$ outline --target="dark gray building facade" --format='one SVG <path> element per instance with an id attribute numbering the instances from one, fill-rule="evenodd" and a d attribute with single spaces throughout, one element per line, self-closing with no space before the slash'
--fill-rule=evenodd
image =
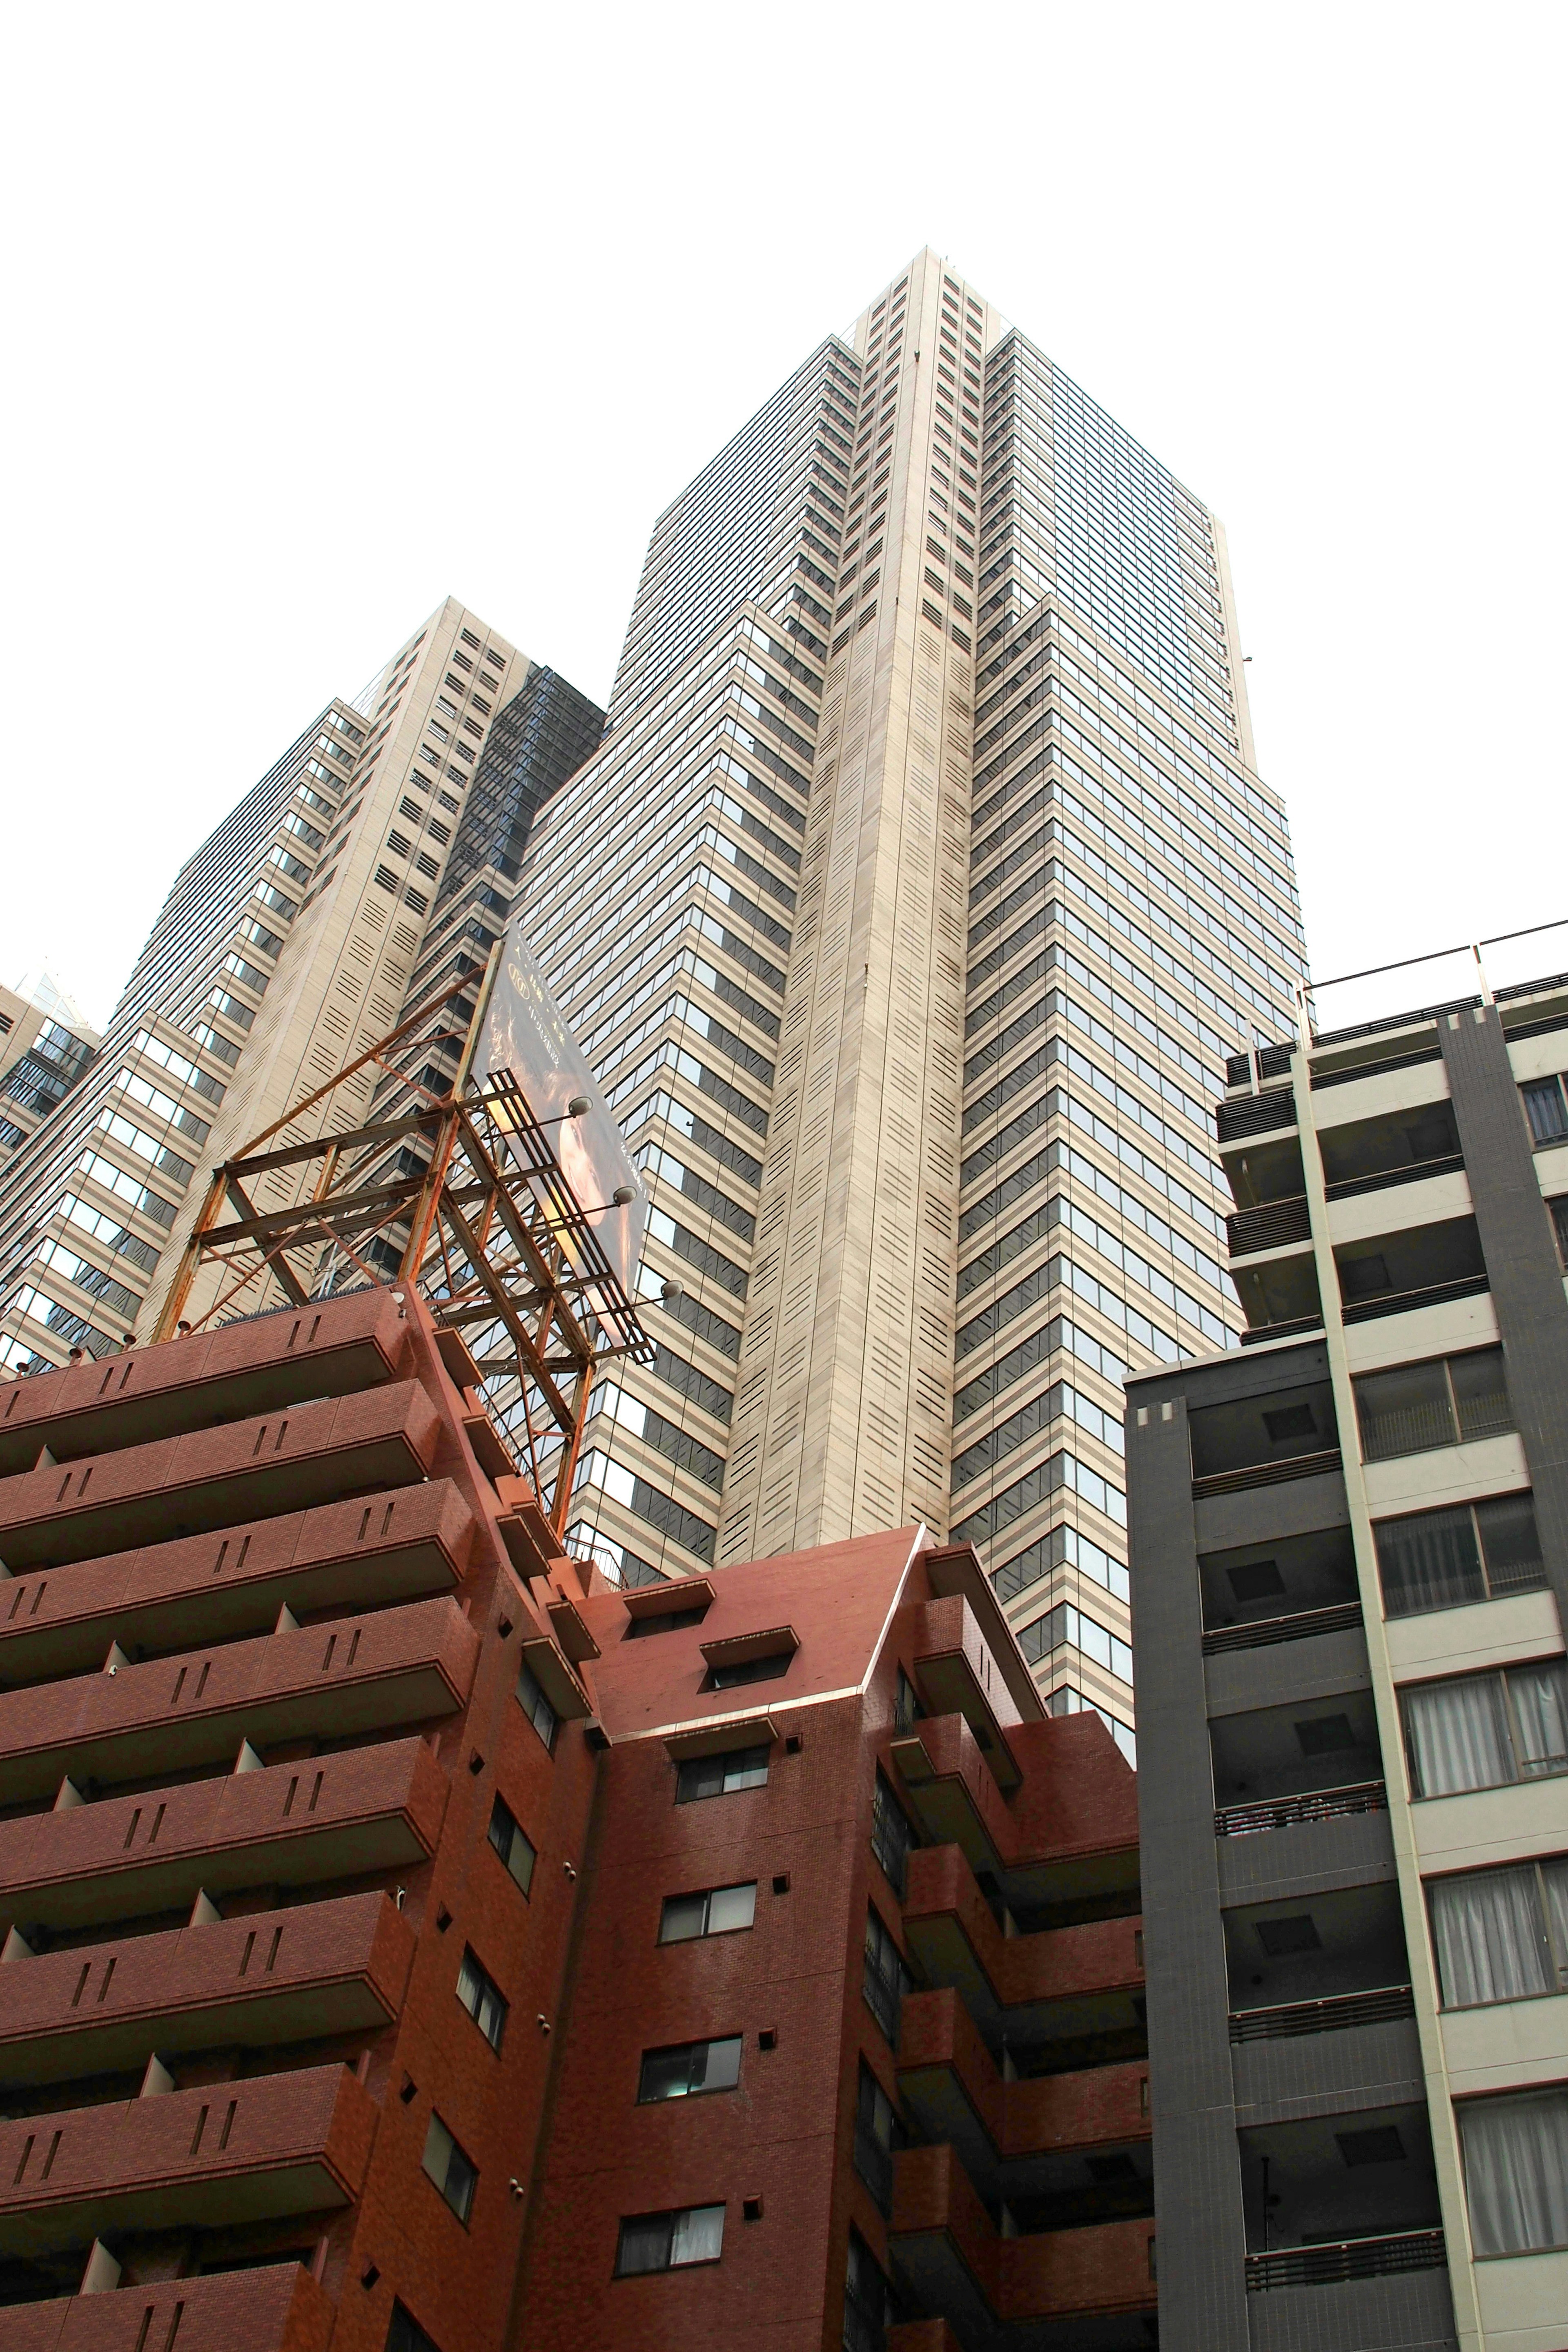
<path id="1" fill-rule="evenodd" d="M 1215 1124 L 1234 1195 L 1230 1268 L 1250 1325 L 1240 1349 L 1128 1381 L 1127 1458 L 1162 2338 L 1170 2352 L 1380 2352 L 1443 2346 L 1550 2352 L 1568 2343 L 1568 979 L 1556 979 L 1236 1059 Z"/>

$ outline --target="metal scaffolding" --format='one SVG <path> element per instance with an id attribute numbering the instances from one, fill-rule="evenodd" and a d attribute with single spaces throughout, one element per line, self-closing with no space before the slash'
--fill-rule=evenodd
<path id="1" fill-rule="evenodd" d="M 470 1071 L 495 958 L 493 953 L 473 1007 L 464 1006 L 460 1057 L 450 1088 L 440 1095 L 397 1066 L 396 1051 L 429 1048 L 431 1017 L 475 988 L 472 971 L 426 1000 L 410 1016 L 216 1169 L 152 1336 L 155 1343 L 265 1308 L 274 1285 L 293 1306 L 388 1278 L 414 1286 L 428 1303 L 438 1329 L 461 1336 L 449 1359 L 479 1391 L 493 1444 L 487 1467 L 519 1472 L 531 1483 L 557 1533 L 563 1532 L 596 1366 L 618 1355 L 647 1361 L 654 1348 L 590 1221 L 599 1204 L 578 1202 L 549 1133 L 509 1071 L 475 1083 Z M 268 1149 L 274 1139 L 373 1063 L 395 1076 L 420 1105 L 395 1118 Z M 257 1179 L 279 1169 L 300 1171 L 305 1196 L 279 1209 L 258 1211 L 252 1193 Z M 207 1265 L 222 1267 L 216 1297 L 194 1322 L 185 1318 L 197 1274 Z M 379 1272 L 365 1254 L 375 1238 L 406 1223 L 394 1274 L 384 1247 Z"/>

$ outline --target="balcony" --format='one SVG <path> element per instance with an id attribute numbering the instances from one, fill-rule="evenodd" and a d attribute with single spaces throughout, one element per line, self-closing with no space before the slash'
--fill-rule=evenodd
<path id="1" fill-rule="evenodd" d="M 900 2088 L 906 2111 L 926 2140 L 955 2146 L 971 2178 L 987 2196 L 1046 2192 L 1063 2162 L 1089 2152 L 1148 2143 L 1147 2064 L 1139 2061 L 1027 2079 L 1005 2080 L 956 1990 L 943 1989 L 910 1995 L 904 2000 L 898 2061 Z"/>
<path id="2" fill-rule="evenodd" d="M 363 2185 L 378 2114 L 376 2103 L 345 2066 L 331 2065 L 271 2076 L 211 2084 L 193 2090 L 0 2122 L 0 2255 L 25 2259 L 131 2231 L 233 2226 L 339 2209 L 357 2196 Z"/>
<path id="3" fill-rule="evenodd" d="M 1319 1144 L 1327 1196 L 1331 1202 L 1356 1197 L 1431 1177 L 1462 1171 L 1464 1165 L 1452 1103 L 1443 1099 L 1412 1109 L 1394 1110 L 1320 1129 Z"/>
<path id="4" fill-rule="evenodd" d="M 168 2058 L 184 2050 L 251 2049 L 352 2032 L 378 2031 L 399 2014 L 416 1945 L 413 1928 L 385 1894 L 369 1893 L 42 1955 L 13 1963 L 5 1972 L 0 2006 L 0 2079 L 11 2084 L 45 2083 L 142 2069 L 154 2050 Z"/>
<path id="5" fill-rule="evenodd" d="M 293 2262 L 250 2270 L 206 2274 L 101 2294 L 10 2305 L 5 2309 L 5 2352 L 165 2352 L 176 2343 L 184 2352 L 326 2352 L 337 2307 L 307 2270 Z"/>
<path id="6" fill-rule="evenodd" d="M 923 1626 L 912 1664 L 916 1683 L 930 1717 L 963 1717 L 983 1753 L 997 1788 L 1009 1794 L 1020 1785 L 1022 1777 L 1005 1739 L 1005 1727 L 1018 1721 L 1017 1710 L 996 1671 L 974 1616 L 961 1594 L 926 1602 L 923 1609 Z"/>
<path id="7" fill-rule="evenodd" d="M 1407 1312 L 1486 1292 L 1489 1285 L 1475 1219 L 1466 1215 L 1336 1245 L 1334 1255 L 1342 1295 L 1342 1319 L 1348 1325 Z"/>
<path id="8" fill-rule="evenodd" d="M 1205 1632 L 1201 1640 L 1204 1655 L 1217 1655 L 1362 1628 L 1363 1618 L 1360 1601 L 1348 1601 L 1289 1616 Z"/>
<path id="9" fill-rule="evenodd" d="M 353 1293 L 301 1311 L 288 1309 L 117 1357 L 38 1375 L 10 1384 L 0 1410 L 0 1478 L 32 1468 L 44 1444 L 60 1464 L 299 1405 L 309 1400 L 350 1395 L 395 1379 L 406 1367 L 410 1331 L 386 1290 Z"/>
<path id="10" fill-rule="evenodd" d="M 980 1745 L 964 1717 L 955 1714 L 920 1721 L 913 1735 L 892 1740 L 889 1755 L 924 1838 L 933 1845 L 958 1844 L 976 1872 L 997 1875 L 1016 1856 L 1017 1830 Z"/>
<path id="11" fill-rule="evenodd" d="M 0 1916 L 56 1929 L 85 1927 L 191 1906 L 202 1889 L 216 1898 L 228 1891 L 268 1885 L 294 1886 L 413 1866 L 433 1853 L 447 1797 L 447 1777 L 424 1739 L 408 1739 L 174 1787 L 147 1797 L 121 1797 L 0 1822 Z"/>
<path id="12" fill-rule="evenodd" d="M 889 2245 L 897 2270 L 910 2281 L 921 2301 L 950 2323 L 964 2341 L 990 2341 L 999 2326 L 1089 2322 L 1097 2347 L 1147 2346 L 1143 2316 L 1155 2309 L 1152 2220 L 1140 2218 L 1009 2238 L 999 2235 L 952 2147 L 905 2149 L 895 2157 L 895 2189 Z"/>
<path id="13" fill-rule="evenodd" d="M 1404 2314 L 1398 2294 L 1363 2296 L 1359 2282 L 1390 2280 L 1404 2272 L 1439 2269 L 1444 2260 L 1437 2188 L 1426 2104 L 1418 2095 L 1396 2104 L 1367 2105 L 1363 2098 L 1333 2111 L 1238 2132 L 1243 2205 L 1247 2230 L 1246 2282 L 1250 2296 L 1281 2297 L 1276 2309 L 1248 2312 L 1270 2352 L 1289 2343 L 1412 2343 L 1444 2340 L 1444 2331 L 1402 2333 L 1393 2322 Z M 1417 2284 L 1415 2307 L 1424 2305 Z"/>
<path id="14" fill-rule="evenodd" d="M 1331 1384 L 1324 1379 L 1194 1410 L 1189 1417 L 1194 1499 L 1200 1500 L 1338 1471 L 1341 1462 Z"/>
<path id="15" fill-rule="evenodd" d="M 1204 1629 L 1201 1645 L 1205 1655 L 1215 1656 L 1352 1629 L 1362 1622 L 1354 1551 L 1347 1524 L 1201 1554 L 1199 1560 Z"/>
<path id="16" fill-rule="evenodd" d="M 468 1698 L 478 1660 L 480 1638 L 450 1596 L 322 1625 L 280 1631 L 262 1639 L 170 1657 L 0 1696 L 0 1804 L 14 1805 L 54 1795 L 68 1774 L 79 1790 L 135 1778 L 142 1780 L 233 1760 L 242 1738 L 256 1748 L 306 1739 L 340 1739 L 437 1719 L 458 1711 Z"/>
<path id="17" fill-rule="evenodd" d="M 1136 2055 L 1129 2042 L 1142 2045 L 1143 1974 L 1139 1953 L 1140 1920 L 1124 1916 L 1017 1936 L 1005 1936 L 961 1850 L 949 1846 L 919 1849 L 911 1854 L 904 1914 L 906 1939 L 929 1986 L 955 1988 L 989 2049 L 999 2053 L 1005 2034 L 1021 2070 L 1044 2075 L 1060 2065 L 1093 2064 Z"/>
<path id="18" fill-rule="evenodd" d="M 68 1467 L 48 1464 L 0 1483 L 0 1553 L 14 1574 L 30 1568 L 84 1559 L 110 1547 L 129 1549 L 322 1504 L 422 1481 L 432 1465 L 444 1423 L 424 1389 L 412 1381 L 360 1394 L 309 1402 L 266 1420 L 234 1423 L 142 1444 Z"/>
<path id="19" fill-rule="evenodd" d="M 476 1531 L 474 1517 L 456 1487 L 445 1479 L 403 1488 L 372 1506 L 353 1500 L 235 1528 L 221 1537 L 204 1535 L 80 1561 L 12 1581 L 0 1626 L 0 1684 L 12 1685 L 99 1669 L 115 1640 L 128 1654 L 189 1647 L 268 1632 L 285 1603 L 297 1613 L 400 1601 L 452 1590 L 467 1570 Z"/>

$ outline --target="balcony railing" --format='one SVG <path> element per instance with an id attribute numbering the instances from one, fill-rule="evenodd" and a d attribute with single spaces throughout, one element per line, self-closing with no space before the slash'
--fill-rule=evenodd
<path id="1" fill-rule="evenodd" d="M 1219 1141 L 1225 1143 L 1255 1135 L 1289 1128 L 1296 1123 L 1296 1109 L 1293 1090 L 1288 1087 L 1259 1095 L 1237 1097 L 1221 1101 L 1216 1108 L 1216 1129 Z"/>
<path id="2" fill-rule="evenodd" d="M 1229 2019 L 1229 2038 L 1232 2044 L 1297 2037 L 1400 2021 L 1414 2016 L 1413 1988 L 1404 1985 L 1232 2013 Z"/>
<path id="3" fill-rule="evenodd" d="M 1236 1213 L 1226 1218 L 1228 1255 L 1233 1258 L 1309 1241 L 1310 1237 L 1310 1210 L 1304 1193 Z"/>
<path id="4" fill-rule="evenodd" d="M 1352 1082 L 1367 1076 L 1379 1076 L 1420 1064 L 1441 1060 L 1441 1048 L 1432 1045 L 1347 1068 L 1324 1071 L 1312 1070 L 1310 1080 L 1312 1090 Z"/>
<path id="5" fill-rule="evenodd" d="M 1192 1491 L 1194 1499 L 1204 1499 L 1340 1470 L 1342 1464 L 1340 1449 L 1333 1447 L 1281 1460 L 1263 1462 L 1193 1479 Z"/>
<path id="6" fill-rule="evenodd" d="M 1215 1837 L 1247 1835 L 1325 1820 L 1388 1811 L 1386 1786 L 1380 1780 L 1292 1796 L 1270 1801 L 1219 1808 L 1214 1816 Z"/>
<path id="7" fill-rule="evenodd" d="M 1439 2267 L 1446 2263 L 1445 2234 L 1439 2228 L 1247 2255 L 1246 2284 L 1248 2293 L 1264 2293 L 1286 2288 L 1338 2284 Z"/>
<path id="8" fill-rule="evenodd" d="M 1240 1334 L 1241 1345 L 1257 1345 L 1282 1339 L 1320 1332 L 1323 1329 L 1324 1319 L 1321 1310 L 1313 1314 L 1252 1328 Z"/>
<path id="9" fill-rule="evenodd" d="M 1462 1153 L 1454 1152 L 1432 1159 L 1359 1177 L 1349 1178 L 1328 1183 L 1325 1188 L 1327 1200 L 1334 1202 L 1454 1172 L 1462 1172 L 1465 1165 Z"/>
<path id="10" fill-rule="evenodd" d="M 1486 1293 L 1489 1287 L 1489 1276 L 1483 1273 L 1410 1291 L 1384 1294 L 1343 1306 L 1342 1319 L 1348 1326 Z"/>
<path id="11" fill-rule="evenodd" d="M 1205 1655 L 1219 1654 L 1358 1628 L 1363 1622 L 1360 1601 L 1351 1601 L 1289 1615 L 1214 1629 L 1204 1633 L 1201 1647 Z"/>

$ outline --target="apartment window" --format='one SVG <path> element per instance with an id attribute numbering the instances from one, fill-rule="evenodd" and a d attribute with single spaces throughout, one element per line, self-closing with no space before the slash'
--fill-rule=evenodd
<path id="1" fill-rule="evenodd" d="M 419 2326 L 401 2301 L 395 2301 L 392 2316 L 386 2339 L 385 2352 L 440 2352 L 434 2339 Z"/>
<path id="2" fill-rule="evenodd" d="M 733 2089 L 739 2081 L 742 2037 L 738 2035 L 649 2050 L 643 2053 L 637 2094 L 639 2105 Z"/>
<path id="3" fill-rule="evenodd" d="M 1513 1667 L 1504 1672 L 1468 1675 L 1405 1689 L 1400 1696 L 1413 1796 L 1427 1799 L 1568 1773 L 1568 1670 L 1561 1660 Z"/>
<path id="4" fill-rule="evenodd" d="M 885 2352 L 888 2328 L 893 2324 L 896 2316 L 890 2287 L 877 2263 L 858 2231 L 850 2230 L 842 2341 L 844 2352 Z"/>
<path id="5" fill-rule="evenodd" d="M 432 2111 L 422 2161 L 425 2171 L 458 2220 L 467 2226 L 471 2211 L 478 2176 L 477 2168 L 441 2118 Z"/>
<path id="6" fill-rule="evenodd" d="M 494 1801 L 488 1832 L 489 1843 L 524 1895 L 529 1895 L 536 1856 L 535 1849 L 503 1801 L 498 1796 Z"/>
<path id="7" fill-rule="evenodd" d="M 750 1929 L 754 1924 L 756 1885 L 755 1881 L 667 1897 L 662 1904 L 658 1940 L 661 1945 Z"/>
<path id="8" fill-rule="evenodd" d="M 891 2047 L 897 2045 L 902 1999 L 912 1990 L 912 1980 L 891 1933 L 874 1906 L 868 1907 L 863 1981 L 864 1998 Z"/>
<path id="9" fill-rule="evenodd" d="M 896 1689 L 894 1714 L 894 1729 L 898 1734 L 907 1736 L 912 1729 L 915 1723 L 926 1715 L 909 1674 L 900 1667 Z"/>
<path id="10" fill-rule="evenodd" d="M 424 813 L 421 807 L 405 795 L 400 802 L 400 811 L 403 815 L 417 824 L 422 821 Z"/>
<path id="11" fill-rule="evenodd" d="M 718 1691 L 780 1678 L 786 1674 L 793 1660 L 793 1651 L 785 1650 L 727 1664 L 719 1664 L 710 1667 L 705 1688 Z"/>
<path id="12" fill-rule="evenodd" d="M 685 1629 L 701 1623 L 707 1613 L 708 1604 L 704 1602 L 698 1606 L 636 1618 L 629 1622 L 624 1638 L 630 1640 L 646 1638 L 671 1631 Z"/>
<path id="13" fill-rule="evenodd" d="M 530 1668 L 525 1663 L 520 1669 L 515 1695 L 523 1712 L 547 1749 L 552 1751 L 558 1729 L 558 1717 Z"/>
<path id="14" fill-rule="evenodd" d="M 1427 1895 L 1443 2005 L 1453 2010 L 1531 1998 L 1568 1990 L 1568 1857 L 1556 1857 L 1510 1867 L 1436 1879 L 1428 1883 Z"/>
<path id="15" fill-rule="evenodd" d="M 500 2051 L 509 2008 L 508 2001 L 470 1949 L 466 1948 L 456 1989 L 459 2001 L 468 2012 L 494 2050 Z"/>
<path id="16" fill-rule="evenodd" d="M 401 857 L 407 857 L 411 845 L 410 841 L 400 833 L 395 830 L 389 833 L 385 846 L 394 854 Z"/>
<path id="17" fill-rule="evenodd" d="M 1568 2085 L 1560 2084 L 1541 2092 L 1463 2102 L 1458 2107 L 1472 2238 L 1477 2255 L 1485 2258 L 1552 2251 L 1568 2247 Z"/>
<path id="18" fill-rule="evenodd" d="M 1568 1269 L 1568 1195 L 1561 1195 L 1551 1200 L 1548 1204 L 1552 1219 L 1559 1253 L 1564 1267 Z"/>
<path id="19" fill-rule="evenodd" d="M 901 1899 L 906 1888 L 908 1854 L 917 1839 L 883 1772 L 879 1767 L 875 1778 L 871 1842 L 872 1854 Z"/>
<path id="20" fill-rule="evenodd" d="M 1377 1523 L 1373 1529 L 1385 1614 L 1392 1618 L 1472 1604 L 1543 1587 L 1546 1582 L 1531 1493 L 1521 1492 Z"/>
<path id="21" fill-rule="evenodd" d="M 1563 1076 L 1554 1075 L 1521 1087 L 1521 1094 L 1533 1139 L 1536 1144 L 1552 1143 L 1568 1139 L 1568 1103 L 1564 1097 Z"/>
<path id="22" fill-rule="evenodd" d="M 639 2275 L 721 2260 L 726 2207 L 721 2204 L 624 2218 L 620 2223 L 615 2273 L 618 2277 Z"/>
<path id="23" fill-rule="evenodd" d="M 1358 1379 L 1354 1384 L 1363 1459 L 1376 1461 L 1506 1433 L 1514 1427 L 1505 1381 L 1502 1350 L 1500 1346 L 1449 1359 L 1401 1367 Z"/>
<path id="24" fill-rule="evenodd" d="M 883 2214 L 890 2212 L 893 2184 L 893 2152 L 904 2140 L 891 2101 L 868 2066 L 862 2060 L 859 2068 L 854 2145 L 855 2167 Z"/>
<path id="25" fill-rule="evenodd" d="M 676 1801 L 681 1803 L 695 1801 L 766 1785 L 769 1751 L 766 1744 L 683 1760 L 679 1767 Z"/>

